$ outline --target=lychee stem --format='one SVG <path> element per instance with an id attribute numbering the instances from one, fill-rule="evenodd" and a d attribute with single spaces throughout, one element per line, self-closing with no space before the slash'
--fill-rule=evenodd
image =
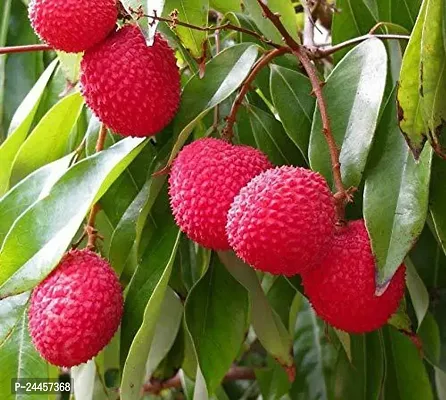
<path id="1" fill-rule="evenodd" d="M 256 0 L 262 9 L 264 16 L 270 20 L 281 34 L 283 39 L 298 59 L 307 73 L 312 86 L 312 92 L 316 97 L 321 116 L 323 128 L 322 131 L 326 140 L 329 149 L 331 161 L 333 178 L 337 192 L 334 197 L 336 203 L 336 207 L 338 223 L 343 224 L 345 220 L 345 207 L 352 199 L 352 195 L 353 191 L 346 190 L 342 181 L 339 157 L 339 150 L 333 134 L 325 100 L 322 91 L 323 83 L 319 78 L 316 68 L 310 59 L 306 48 L 295 41 L 288 32 L 280 20 L 280 15 L 274 12 L 261 0 Z"/>
<path id="2" fill-rule="evenodd" d="M 96 250 L 96 241 L 98 237 L 101 238 L 96 228 L 95 227 L 95 223 L 96 217 L 100 210 L 100 207 L 98 203 L 95 203 L 92 207 L 88 218 L 86 227 L 85 231 L 88 237 L 87 248 L 91 250 Z M 105 124 L 101 124 L 101 126 L 95 148 L 96 152 L 99 152 L 103 150 L 107 133 L 107 128 Z"/>
<path id="3" fill-rule="evenodd" d="M 255 64 L 251 71 L 242 84 L 240 91 L 237 96 L 232 106 L 230 113 L 226 119 L 227 123 L 222 133 L 222 137 L 227 141 L 231 141 L 233 136 L 233 127 L 236 121 L 237 113 L 241 105 L 243 100 L 250 89 L 252 83 L 260 71 L 266 66 L 275 58 L 291 51 L 288 47 L 281 47 L 269 51 L 262 55 L 262 56 Z"/>
<path id="4" fill-rule="evenodd" d="M 28 52 L 43 51 L 47 51 L 52 50 L 54 49 L 50 46 L 46 44 L 34 44 L 30 45 L 10 46 L 4 47 L 0 47 L 0 54 L 6 54 L 21 53 Z"/>

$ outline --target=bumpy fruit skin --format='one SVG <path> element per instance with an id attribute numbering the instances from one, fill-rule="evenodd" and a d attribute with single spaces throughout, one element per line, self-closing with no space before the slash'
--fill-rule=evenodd
<path id="1" fill-rule="evenodd" d="M 335 228 L 335 210 L 332 195 L 323 177 L 317 173 L 298 167 L 283 166 L 264 172 L 249 182 L 235 198 L 228 214 L 228 219 L 226 228 L 230 244 L 240 258 L 257 269 L 274 274 L 281 274 L 289 276 L 304 272 L 315 265 L 333 237 Z"/>
<path id="2" fill-rule="evenodd" d="M 160 34 L 156 34 L 153 45 L 149 48 L 138 26 L 128 25 L 111 35 L 103 42 L 86 51 L 81 64 L 81 80 L 82 92 L 88 105 L 102 122 L 117 133 L 126 136 L 135 136 L 144 137 L 154 135 L 163 129 L 173 118 L 178 108 L 180 100 L 180 77 L 174 52 Z"/>
<path id="3" fill-rule="evenodd" d="M 34 345 L 44 359 L 57 366 L 69 367 L 84 363 L 96 355 L 112 338 L 120 323 L 123 311 L 123 299 L 121 287 L 115 273 L 108 263 L 94 252 L 87 250 L 74 250 L 66 254 L 56 269 L 42 282 L 33 290 L 29 312 L 29 330 Z"/>
<path id="4" fill-rule="evenodd" d="M 405 266 L 401 264 L 385 292 L 379 297 L 375 296 L 375 261 L 372 252 L 369 237 L 363 220 L 357 220 L 340 229 L 337 233 L 330 249 L 319 267 L 303 275 L 303 283 L 305 292 L 317 314 L 323 319 L 336 328 L 353 333 L 362 333 L 372 331 L 384 325 L 392 314 L 396 311 L 404 294 L 405 282 Z"/>
<path id="5" fill-rule="evenodd" d="M 68 52 L 82 52 L 103 40 L 113 29 L 116 24 L 117 18 L 117 0 L 31 0 L 29 7 L 29 16 L 33 28 L 42 40 L 56 49 Z"/>
<path id="6" fill-rule="evenodd" d="M 246 184 L 254 177 L 272 166 L 265 155 L 256 149 L 246 146 L 236 146 L 219 139 L 208 138 L 198 140 L 184 147 L 174 162 L 172 166 L 169 182 L 169 190 L 171 207 L 177 224 L 190 238 L 205 247 L 217 250 L 230 250 L 225 230 L 226 219 L 229 208 L 234 198 L 240 190 Z"/>

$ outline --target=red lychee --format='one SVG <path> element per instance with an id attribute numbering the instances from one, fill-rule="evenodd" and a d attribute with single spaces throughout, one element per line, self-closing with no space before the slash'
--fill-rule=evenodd
<path id="1" fill-rule="evenodd" d="M 82 92 L 88 105 L 102 122 L 117 133 L 126 136 L 150 136 L 156 134 L 169 124 L 178 109 L 180 98 L 180 77 L 174 52 L 160 34 L 156 34 L 152 46 L 148 47 L 141 31 L 138 26 L 128 25 L 111 35 L 103 42 L 86 51 L 81 64 L 81 80 Z"/>
<path id="2" fill-rule="evenodd" d="M 198 140 L 184 147 L 174 162 L 172 166 L 169 182 L 170 186 L 169 190 L 171 207 L 177 224 L 190 238 L 205 247 L 217 250 L 226 250 L 230 248 L 225 231 L 226 217 L 231 203 L 242 187 L 248 183 L 250 179 L 272 166 L 265 155 L 256 149 L 246 146 L 237 146 L 218 139 L 209 138 Z"/>
<path id="3" fill-rule="evenodd" d="M 318 315 L 330 324 L 339 329 L 353 333 L 363 333 L 377 329 L 384 325 L 392 314 L 396 311 L 404 294 L 405 280 L 405 266 L 401 264 L 385 292 L 380 296 L 375 296 L 375 261 L 372 252 L 369 238 L 363 219 L 348 223 L 345 227 L 339 228 L 331 247 L 327 252 L 323 261 L 317 268 L 303 275 L 303 283 L 305 292 Z"/>
<path id="4" fill-rule="evenodd" d="M 335 229 L 335 208 L 331 192 L 322 176 L 305 168 L 284 166 L 264 172 L 249 182 L 235 198 L 228 214 L 228 219 L 226 228 L 230 244 L 240 258 L 257 269 L 274 274 L 281 274 L 289 276 L 311 269 L 317 263 L 333 237 Z"/>
<path id="5" fill-rule="evenodd" d="M 112 0 L 31 0 L 29 7 L 29 16 L 33 28 L 40 38 L 48 44 L 56 49 L 68 52 L 81 52 L 100 42 L 112 31 L 116 24 L 117 18 L 117 0 Z"/>
<path id="6" fill-rule="evenodd" d="M 120 283 L 115 273 L 108 263 L 97 254 L 88 250 L 73 250 L 66 254 L 56 269 L 42 282 L 33 290 L 29 312 L 29 330 L 34 345 L 44 359 L 52 364 L 65 367 L 70 367 L 86 362 L 94 356 L 109 343 L 119 326 L 123 311 L 123 298 Z"/>

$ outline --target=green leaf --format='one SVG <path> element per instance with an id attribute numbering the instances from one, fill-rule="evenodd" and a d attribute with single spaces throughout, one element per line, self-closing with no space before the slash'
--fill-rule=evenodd
<path id="1" fill-rule="evenodd" d="M 25 312 L 13 332 L 8 338 L 0 347 L 0 398 L 6 400 L 14 400 L 26 397 L 17 395 L 11 393 L 11 380 L 14 378 L 38 378 L 45 379 L 48 375 L 48 368 L 47 364 L 40 356 L 34 348 L 28 330 L 28 322 L 27 313 Z"/>
<path id="2" fill-rule="evenodd" d="M 3 118 L 4 98 L 5 76 L 5 69 L 7 57 L 7 54 L 2 54 L 0 57 L 0 143 L 2 143 L 6 137 L 6 133 L 3 128 Z M 9 22 L 11 11 L 11 6 L 12 0 L 5 0 L 0 6 L 0 15 L 2 16 L 0 20 L 0 46 L 5 46 L 8 32 Z"/>
<path id="3" fill-rule="evenodd" d="M 196 125 L 210 110 L 227 98 L 239 87 L 248 74 L 257 57 L 257 46 L 247 43 L 242 44 L 233 46 L 224 50 L 206 64 L 206 74 L 201 80 L 197 73 L 189 80 L 183 90 L 180 109 L 174 121 L 174 136 L 178 136 L 167 165 L 170 165 L 186 141 Z"/>
<path id="4" fill-rule="evenodd" d="M 394 376 L 396 381 L 391 380 L 388 384 L 393 386 L 397 391 L 400 399 L 409 400 L 429 400 L 434 399 L 426 370 L 417 348 L 410 339 L 410 338 L 392 328 L 385 328 L 386 346 L 386 355 L 388 362 L 387 380 Z M 393 362 L 389 366 L 389 358 Z"/>
<path id="5" fill-rule="evenodd" d="M 295 320 L 290 320 L 291 310 L 294 298 L 296 295 L 296 290 L 289 282 L 286 278 L 282 276 L 278 276 L 274 281 L 272 285 L 267 292 L 268 301 L 276 312 L 284 325 L 288 330 L 291 334 L 294 328 L 294 324 Z"/>
<path id="6" fill-rule="evenodd" d="M 432 164 L 432 171 L 429 201 L 429 207 L 435 229 L 441 244 L 443 250 L 446 254 L 446 210 L 444 206 L 446 199 L 446 185 L 444 185 L 444 179 L 446 176 L 446 162 L 438 157 L 433 157 Z"/>
<path id="7" fill-rule="evenodd" d="M 63 72 L 66 80 L 73 85 L 77 83 L 79 79 L 80 73 L 80 66 L 83 54 L 84 53 L 67 53 L 60 51 L 56 51 Z"/>
<path id="8" fill-rule="evenodd" d="M 255 332 L 260 342 L 271 355 L 276 358 L 283 367 L 292 375 L 294 370 L 294 365 L 292 355 L 292 343 L 290 335 L 277 314 L 272 308 L 261 286 L 254 269 L 249 266 L 236 257 L 233 252 L 218 252 L 219 256 L 225 266 L 232 275 L 249 291 L 251 300 L 251 322 Z"/>
<path id="9" fill-rule="evenodd" d="M 363 208 L 366 225 L 371 238 L 372 249 L 377 261 L 377 285 L 384 288 L 400 265 L 422 231 L 427 214 L 431 159 L 431 152 L 428 148 L 423 153 L 419 162 L 415 162 L 408 149 L 398 129 L 396 118 L 396 107 L 393 93 L 383 113 L 377 132 L 374 146 L 367 169 L 364 193 L 364 203 Z"/>
<path id="10" fill-rule="evenodd" d="M 263 12 L 257 1 L 258 0 L 244 0 L 243 3 L 249 15 L 254 21 L 262 33 L 269 39 L 277 43 L 281 43 L 282 39 L 281 35 L 273 24 L 268 19 L 263 16 Z M 299 41 L 296 16 L 292 2 L 287 0 L 270 0 L 266 3 L 273 12 L 280 14 L 281 20 L 288 32 L 295 40 Z"/>
<path id="11" fill-rule="evenodd" d="M 143 139 L 127 138 L 110 148 L 93 156 L 83 160 L 72 167 L 66 173 L 53 187 L 49 195 L 38 202 L 23 214 L 8 234 L 0 252 L 0 298 L 24 292 L 38 283 L 55 267 L 73 238 L 92 204 L 97 201 L 142 149 L 146 143 Z"/>
<path id="12" fill-rule="evenodd" d="M 308 301 L 301 295 L 303 305 L 295 321 L 296 327 L 294 338 L 294 351 L 297 373 L 295 381 L 290 392 L 293 398 L 299 398 L 313 400 L 319 399 L 326 400 L 330 399 L 329 390 L 329 385 L 330 367 L 334 358 L 334 349 L 331 348 L 324 333 L 324 324 L 317 317 Z"/>
<path id="13" fill-rule="evenodd" d="M 357 186 L 361 183 L 363 173 L 374 136 L 386 82 L 387 66 L 387 56 L 385 47 L 379 39 L 369 39 L 356 47 L 346 55 L 329 76 L 323 90 L 330 117 L 331 125 L 336 142 L 340 148 L 340 159 L 343 181 L 346 187 Z M 314 117 L 310 141 L 309 155 L 311 168 L 319 172 L 331 183 L 332 179 L 329 151 L 322 130 L 322 124 L 319 109 L 317 109 Z"/>
<path id="14" fill-rule="evenodd" d="M 421 325 L 428 311 L 429 303 L 429 294 L 424 283 L 420 277 L 415 267 L 410 259 L 406 258 L 405 262 L 406 268 L 406 282 L 418 323 L 418 328 Z"/>
<path id="15" fill-rule="evenodd" d="M 27 136 L 39 104 L 45 89 L 57 65 L 57 61 L 53 61 L 47 68 L 35 84 L 16 111 L 10 125 L 8 138 L 0 145 L 0 158 L 2 166 L 0 170 L 0 196 L 6 192 L 9 186 L 10 176 L 13 162 L 17 152 Z"/>
<path id="16" fill-rule="evenodd" d="M 426 141 L 427 133 L 425 124 L 423 118 L 423 98 L 420 91 L 421 85 L 420 67 L 421 63 L 421 47 L 423 28 L 425 20 L 427 5 L 427 1 L 424 1 L 407 47 L 405 51 L 402 63 L 397 97 L 398 105 L 398 118 L 400 128 L 404 135 L 409 146 L 414 154 L 415 158 L 419 157 Z"/>
<path id="17" fill-rule="evenodd" d="M 15 184 L 30 173 L 46 164 L 66 155 L 69 151 L 68 147 L 71 132 L 81 112 L 83 105 L 83 98 L 78 92 L 64 98 L 51 109 L 42 119 L 23 144 L 17 154 L 14 160 L 11 175 L 11 182 Z"/>
<path id="18" fill-rule="evenodd" d="M 231 12 L 239 12 L 241 9 L 241 2 L 238 0 L 210 0 L 210 7 L 224 14 Z"/>
<path id="19" fill-rule="evenodd" d="M 332 43 L 337 44 L 345 41 L 368 33 L 372 27 L 377 23 L 376 19 L 370 9 L 365 4 L 364 0 L 336 0 L 336 8 L 340 11 L 333 14 L 332 37 Z M 334 59 L 335 63 L 339 62 L 346 54 L 348 50 L 342 50 L 334 53 Z M 393 0 L 385 0 L 388 4 Z"/>
<path id="20" fill-rule="evenodd" d="M 3 343 L 9 336 L 15 327 L 18 321 L 23 314 L 27 303 L 30 296 L 30 292 L 26 292 L 19 295 L 8 298 L 0 301 L 0 319 L 2 322 L 0 326 L 0 348 Z"/>
<path id="21" fill-rule="evenodd" d="M 286 373 L 280 365 L 275 360 L 268 356 L 267 361 L 267 369 L 259 369 L 255 371 L 255 373 L 262 396 L 262 400 L 276 400 L 287 394 L 291 386 L 291 384 Z"/>
<path id="22" fill-rule="evenodd" d="M 239 352 L 248 326 L 249 300 L 248 292 L 223 266 L 217 256 L 213 255 L 211 263 L 206 273 L 197 283 L 190 292 L 185 304 L 185 320 L 188 331 L 192 338 L 200 369 L 206 382 L 207 391 L 210 395 L 214 393 Z"/>
<path id="23" fill-rule="evenodd" d="M 0 249 L 7 234 L 15 220 L 27 209 L 41 199 L 46 196 L 56 182 L 61 178 L 68 168 L 75 154 L 69 154 L 63 158 L 53 162 L 37 170 L 15 186 L 0 199 Z"/>
<path id="24" fill-rule="evenodd" d="M 305 163 L 302 155 L 300 151 L 294 143 L 290 139 L 283 128 L 282 124 L 275 119 L 273 115 L 258 108 L 252 105 L 246 105 L 245 110 L 246 114 L 242 112 L 239 118 L 243 119 L 247 113 L 249 123 L 249 127 L 239 126 L 238 131 L 239 138 L 242 143 L 249 144 L 254 140 L 253 145 L 266 154 L 271 162 L 276 165 L 301 165 Z"/>
<path id="25" fill-rule="evenodd" d="M 446 50 L 445 48 L 446 36 L 445 26 L 446 22 L 445 10 L 446 5 L 444 0 L 427 0 L 427 6 L 425 20 L 429 22 L 424 24 L 423 28 L 421 48 L 421 80 L 420 94 L 423 98 L 422 104 L 423 108 L 425 122 L 428 128 L 428 137 L 431 144 L 437 152 L 442 152 L 442 146 L 440 142 L 440 135 L 445 124 L 446 118 L 446 97 L 443 95 L 446 91 Z"/>
<path id="26" fill-rule="evenodd" d="M 76 366 L 71 369 L 70 373 L 71 377 L 74 381 L 74 395 L 76 399 L 93 400 L 95 382 L 96 374 L 96 366 L 94 360 L 89 360 L 87 363 Z"/>
<path id="27" fill-rule="evenodd" d="M 156 324 L 160 314 L 162 304 L 167 288 L 180 237 L 180 233 L 174 224 L 167 224 L 169 228 L 160 245 L 156 248 L 150 247 L 130 284 L 125 304 L 125 311 L 122 328 L 122 337 L 127 343 L 132 339 L 124 365 L 122 374 L 121 393 L 122 398 L 128 400 L 139 399 L 141 387 L 144 379 L 146 363 L 155 332 Z M 138 321 L 134 321 L 132 317 L 136 315 Z M 149 264 L 151 266 L 150 270 L 146 269 Z"/>
<path id="28" fill-rule="evenodd" d="M 183 315 L 183 306 L 181 300 L 173 290 L 168 287 L 166 291 L 164 299 L 160 309 L 165 311 L 161 313 L 157 323 L 146 365 L 146 377 L 150 378 L 153 374 L 160 363 L 169 352 L 173 345 L 177 336 L 181 323 Z"/>
<path id="29" fill-rule="evenodd" d="M 200 26 L 207 26 L 208 22 L 209 0 L 166 0 L 163 12 L 163 17 L 168 17 L 172 11 L 177 10 L 178 12 L 178 19 L 189 24 Z M 204 48 L 204 44 L 207 38 L 207 32 L 197 30 L 177 25 L 174 29 L 176 34 L 179 38 L 186 49 L 188 49 L 194 58 L 199 59 L 205 54 Z"/>
<path id="30" fill-rule="evenodd" d="M 271 95 L 275 109 L 276 109 L 285 130 L 289 137 L 298 147 L 303 155 L 307 158 L 311 126 L 315 104 L 315 100 L 311 93 L 312 88 L 308 78 L 300 73 L 272 64 L 271 65 L 270 85 L 271 91 Z"/>
<path id="31" fill-rule="evenodd" d="M 380 21 L 390 21 L 394 23 L 402 26 L 409 31 L 411 31 L 415 23 L 421 4 L 422 0 L 376 0 L 377 6 L 379 10 Z"/>

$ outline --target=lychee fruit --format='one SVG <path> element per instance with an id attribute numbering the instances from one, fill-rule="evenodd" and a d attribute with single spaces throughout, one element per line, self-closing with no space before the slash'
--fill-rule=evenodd
<path id="1" fill-rule="evenodd" d="M 33 290 L 29 311 L 29 330 L 34 345 L 43 358 L 52 364 L 65 367 L 70 367 L 86 362 L 94 356 L 109 343 L 119 326 L 123 311 L 123 297 L 121 288 L 118 278 L 108 262 L 95 253 L 89 250 L 72 250 L 65 255 L 56 269 Z"/>
<path id="2" fill-rule="evenodd" d="M 100 42 L 112 31 L 116 24 L 117 20 L 117 0 L 111 0 L 31 0 L 29 7 L 29 17 L 33 28 L 40 38 L 55 49 L 67 52 L 81 52 Z"/>
<path id="3" fill-rule="evenodd" d="M 85 52 L 81 65 L 81 84 L 82 92 L 87 104 L 102 122 L 117 133 L 126 136 L 137 136 L 142 137 L 154 135 L 170 123 L 178 108 L 180 100 L 180 77 L 174 52 L 160 34 L 156 34 L 152 46 L 148 47 L 145 39 L 139 27 L 134 25 L 127 25 L 111 35 L 103 42 L 91 48 Z"/>
<path id="4" fill-rule="evenodd" d="M 317 268 L 303 275 L 303 283 L 305 292 L 317 314 L 327 322 L 338 329 L 353 333 L 362 333 L 372 331 L 383 326 L 397 309 L 404 294 L 405 282 L 405 266 L 401 265 L 391 280 L 385 292 L 379 297 L 375 295 L 375 260 L 371 249 L 370 240 L 363 220 L 356 220 L 339 229 L 324 259 Z"/>
<path id="5" fill-rule="evenodd" d="M 229 211 L 226 229 L 230 244 L 240 258 L 257 269 L 274 274 L 281 274 L 289 276 L 309 270 L 315 266 L 332 239 L 335 229 L 335 209 L 332 195 L 324 178 L 319 174 L 304 168 L 287 166 L 283 166 L 265 171 L 250 181 L 235 198 Z"/>
<path id="6" fill-rule="evenodd" d="M 184 147 L 175 160 L 171 169 L 169 184 L 170 203 L 177 224 L 191 239 L 205 247 L 217 250 L 230 250 L 225 230 L 227 214 L 233 200 L 242 187 L 248 183 L 252 178 L 272 166 L 265 155 L 258 150 L 247 146 L 233 145 L 220 139 L 207 138 L 198 140 Z"/>

